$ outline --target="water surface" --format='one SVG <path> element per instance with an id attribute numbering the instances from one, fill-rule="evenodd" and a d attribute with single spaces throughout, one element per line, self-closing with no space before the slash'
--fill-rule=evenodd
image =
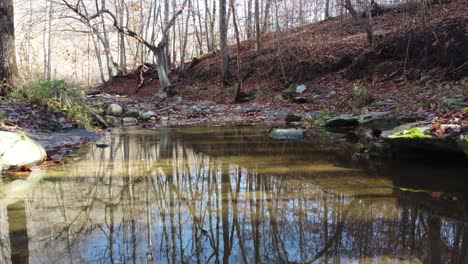
<path id="1" fill-rule="evenodd" d="M 262 127 L 232 127 L 228 128 L 179 128 L 155 130 L 116 130 L 111 148 L 102 149 L 91 147 L 78 156 L 80 160 L 44 171 L 36 171 L 26 180 L 4 181 L 0 185 L 0 263 L 288 263 L 461 263 L 468 260 L 468 226 L 464 194 L 466 184 L 463 178 L 466 168 L 463 164 L 443 166 L 394 163 L 363 166 L 352 162 L 345 146 L 318 139 L 300 142 L 282 142 L 268 139 Z"/>

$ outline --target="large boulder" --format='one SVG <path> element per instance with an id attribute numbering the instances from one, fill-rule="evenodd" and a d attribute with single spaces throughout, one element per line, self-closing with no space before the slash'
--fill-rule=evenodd
<path id="1" fill-rule="evenodd" d="M 11 167 L 15 167 L 25 165 L 34 165 L 42 163 L 47 157 L 46 152 L 42 146 L 38 143 L 25 134 L 18 132 L 12 132 L 0 131 L 0 169 L 5 169 Z"/>
<path id="2" fill-rule="evenodd" d="M 283 140 L 303 140 L 305 137 L 305 131 L 302 129 L 290 129 L 278 128 L 274 128 L 270 133 L 270 137 L 274 139 Z"/>
<path id="3" fill-rule="evenodd" d="M 110 116 L 119 117 L 123 114 L 123 109 L 120 105 L 113 103 L 108 106 L 106 110 L 106 114 Z"/>

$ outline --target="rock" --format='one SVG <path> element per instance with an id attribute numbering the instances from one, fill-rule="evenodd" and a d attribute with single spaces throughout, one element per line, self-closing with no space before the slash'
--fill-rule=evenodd
<path id="1" fill-rule="evenodd" d="M 106 120 L 107 124 L 108 124 L 112 126 L 120 126 L 121 124 L 121 119 L 117 117 L 111 116 L 106 116 Z"/>
<path id="2" fill-rule="evenodd" d="M 132 117 L 137 119 L 140 118 L 141 113 L 139 112 L 141 111 L 135 110 L 129 110 L 131 111 L 127 111 L 123 116 L 124 117 Z"/>
<path id="3" fill-rule="evenodd" d="M 296 122 L 300 122 L 303 118 L 303 116 L 299 114 L 294 113 L 290 113 L 286 116 L 285 121 L 288 123 Z"/>
<path id="4" fill-rule="evenodd" d="M 274 139 L 283 140 L 301 140 L 305 138 L 305 131 L 302 129 L 290 129 L 278 128 L 274 128 L 270 133 L 270 137 Z"/>
<path id="5" fill-rule="evenodd" d="M 382 132 L 381 138 L 395 148 L 401 153 L 413 156 L 433 157 L 437 156 L 444 157 L 449 153 L 462 156 L 465 155 L 462 147 L 454 138 L 449 136 L 437 137 L 428 133 L 428 131 L 433 127 L 430 125 L 422 125 L 419 123 L 412 123 L 400 126 L 391 130 L 385 131 Z M 453 130 L 459 130 L 459 125 L 441 125 L 445 129 L 449 127 Z"/>
<path id="6" fill-rule="evenodd" d="M 167 99 L 168 98 L 168 94 L 165 92 L 161 92 L 156 94 L 155 94 L 152 99 L 153 102 L 157 104 L 160 103 L 161 103 Z"/>
<path id="7" fill-rule="evenodd" d="M 175 102 L 182 102 L 183 101 L 183 97 L 179 96 L 174 96 L 173 99 Z"/>
<path id="8" fill-rule="evenodd" d="M 460 97 L 449 98 L 445 98 L 443 101 L 444 105 L 451 109 L 461 110 L 467 107 L 468 107 L 468 101 L 462 96 L 458 96 Z"/>
<path id="9" fill-rule="evenodd" d="M 130 117 L 124 117 L 122 120 L 124 126 L 133 126 L 138 124 L 138 120 L 136 118 Z"/>
<path id="10" fill-rule="evenodd" d="M 106 114 L 110 116 L 119 117 L 121 116 L 123 112 L 123 108 L 120 105 L 116 104 L 112 103 L 114 104 L 110 104 L 106 110 Z"/>
<path id="11" fill-rule="evenodd" d="M 296 86 L 295 93 L 297 94 L 301 94 L 307 90 L 307 87 L 305 85 L 301 85 L 297 87 Z"/>
<path id="12" fill-rule="evenodd" d="M 373 105 L 378 106 L 392 106 L 396 104 L 392 101 L 388 100 L 386 101 L 377 101 L 373 103 Z"/>
<path id="13" fill-rule="evenodd" d="M 147 112 L 143 112 L 140 117 L 143 121 L 147 121 L 151 119 L 152 117 L 156 117 L 158 115 L 155 112 L 151 111 L 145 111 Z"/>
<path id="14" fill-rule="evenodd" d="M 326 97 L 328 98 L 332 98 L 336 96 L 337 95 L 336 91 L 330 91 L 332 92 L 328 93 Z"/>
<path id="15" fill-rule="evenodd" d="M 44 149 L 41 145 L 23 133 L 17 132 L 10 132 L 0 131 L 0 169 L 25 165 L 34 165 L 42 163 L 47 157 L 46 151 Z"/>
<path id="16" fill-rule="evenodd" d="M 334 127 L 351 127 L 359 125 L 359 122 L 357 117 L 347 116 L 339 116 L 330 119 L 325 122 L 324 126 L 327 127 L 333 128 Z"/>
<path id="17" fill-rule="evenodd" d="M 297 128 L 303 126 L 303 123 L 301 122 L 290 122 L 289 124 L 288 122 L 288 127 Z"/>
<path id="18" fill-rule="evenodd" d="M 296 103 L 303 104 L 303 103 L 307 103 L 308 99 L 307 101 L 307 98 L 303 97 L 296 97 L 292 100 Z"/>
<path id="19" fill-rule="evenodd" d="M 381 131 L 393 129 L 393 128 L 409 123 L 415 122 L 416 118 L 409 116 L 389 116 L 389 112 L 372 112 L 365 115 L 361 115 L 359 118 L 360 124 L 366 127 L 381 130 Z"/>

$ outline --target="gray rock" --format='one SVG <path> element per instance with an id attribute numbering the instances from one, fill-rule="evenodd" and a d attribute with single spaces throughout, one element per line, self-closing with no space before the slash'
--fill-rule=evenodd
<path id="1" fill-rule="evenodd" d="M 152 111 L 145 111 L 147 112 L 143 112 L 140 117 L 142 120 L 147 121 L 151 119 L 152 117 L 156 117 L 158 115 L 154 112 Z"/>
<path id="2" fill-rule="evenodd" d="M 106 114 L 110 116 L 119 117 L 123 114 L 123 109 L 120 105 L 116 104 L 112 103 L 114 104 L 110 104 L 106 110 Z"/>
<path id="3" fill-rule="evenodd" d="M 121 119 L 117 117 L 111 116 L 106 116 L 106 120 L 107 124 L 108 124 L 112 126 L 120 126 L 121 124 Z"/>
<path id="4" fill-rule="evenodd" d="M 392 106 L 396 104 L 392 101 L 388 100 L 386 101 L 377 101 L 373 103 L 373 105 L 378 106 Z"/>
<path id="5" fill-rule="evenodd" d="M 156 94 L 155 94 L 152 99 L 153 102 L 157 104 L 160 103 L 161 103 L 167 99 L 168 98 L 168 94 L 165 92 L 161 92 Z"/>
<path id="6" fill-rule="evenodd" d="M 136 118 L 130 117 L 124 117 L 122 120 L 124 126 L 134 126 L 138 124 L 138 120 Z"/>
<path id="7" fill-rule="evenodd" d="M 301 122 L 290 122 L 292 123 L 288 123 L 288 127 L 295 128 L 302 127 L 303 125 L 303 123 Z"/>
<path id="8" fill-rule="evenodd" d="M 173 99 L 175 102 L 182 102 L 183 101 L 183 97 L 179 96 L 174 96 Z"/>
<path id="9" fill-rule="evenodd" d="M 301 94 L 307 90 L 307 87 L 305 85 L 301 85 L 297 87 L 296 86 L 295 93 L 297 94 Z"/>
<path id="10" fill-rule="evenodd" d="M 328 93 L 326 97 L 328 98 L 332 98 L 336 96 L 337 95 L 336 91 L 330 91 L 332 92 Z"/>
<path id="11" fill-rule="evenodd" d="M 0 169 L 4 169 L 9 167 L 13 167 L 25 165 L 34 165 L 42 163 L 47 157 L 46 152 L 42 146 L 38 143 L 25 134 L 20 132 L 12 132 L 0 131 Z"/>
<path id="12" fill-rule="evenodd" d="M 138 118 L 136 119 L 140 118 L 141 113 L 139 112 L 141 111 L 135 110 L 130 110 L 126 112 L 123 116 L 124 117 L 129 117 Z"/>
<path id="13" fill-rule="evenodd" d="M 409 123 L 415 122 L 416 118 L 409 116 L 389 116 L 387 112 L 373 112 L 368 114 L 360 116 L 359 119 L 361 125 L 371 128 L 381 130 L 381 131 L 393 129 L 393 128 Z"/>
<path id="14" fill-rule="evenodd" d="M 299 114 L 294 113 L 290 113 L 286 116 L 285 120 L 287 123 L 296 122 L 300 122 L 303 118 L 303 116 Z"/>
<path id="15" fill-rule="evenodd" d="M 468 102 L 464 97 L 460 96 L 459 97 L 449 98 L 445 98 L 443 101 L 444 105 L 448 107 L 449 108 L 454 109 L 461 110 L 468 107 Z"/>
<path id="16" fill-rule="evenodd" d="M 270 137 L 274 139 L 283 140 L 301 140 L 305 138 L 305 131 L 302 129 L 290 129 L 278 128 L 274 128 L 270 133 Z"/>
<path id="17" fill-rule="evenodd" d="M 339 116 L 330 119 L 325 122 L 324 126 L 332 128 L 333 127 L 349 127 L 358 126 L 359 124 L 358 118 L 357 117 L 347 116 Z"/>

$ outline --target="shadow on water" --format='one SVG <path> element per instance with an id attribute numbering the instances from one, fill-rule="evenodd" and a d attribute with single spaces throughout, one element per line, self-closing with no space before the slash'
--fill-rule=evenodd
<path id="1" fill-rule="evenodd" d="M 2 199 L 0 203 L 0 263 L 170 263 L 375 263 L 462 263 L 468 260 L 468 226 L 466 210 L 459 200 L 436 199 L 430 195 L 431 191 L 463 193 L 466 185 L 460 177 L 466 167 L 453 167 L 439 171 L 433 167 L 408 164 L 385 164 L 370 170 L 360 169 L 344 158 L 342 146 L 319 140 L 296 142 L 271 141 L 265 135 L 265 130 L 257 127 L 235 127 L 231 128 L 178 128 L 153 131 L 116 131 L 111 148 L 101 149 L 91 147 L 79 161 L 46 171 L 43 179 L 15 199 Z M 1 194 L 8 188 L 8 182 L 0 186 Z"/>

